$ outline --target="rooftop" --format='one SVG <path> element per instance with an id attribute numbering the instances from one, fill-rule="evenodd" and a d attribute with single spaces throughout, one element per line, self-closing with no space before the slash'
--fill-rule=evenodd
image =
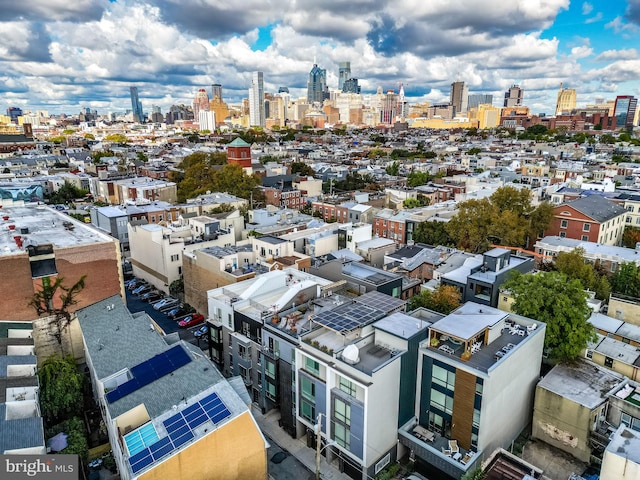
<path id="1" fill-rule="evenodd" d="M 538 383 L 538 387 L 542 388 L 590 409 L 595 408 L 606 400 L 607 393 L 621 383 L 623 379 L 621 375 L 586 361 L 581 361 L 575 364 L 558 364 Z"/>
<path id="2" fill-rule="evenodd" d="M 543 249 L 551 247 L 558 247 L 558 250 L 565 251 L 570 251 L 576 248 L 582 248 L 585 252 L 585 257 L 595 257 L 615 259 L 618 261 L 640 263 L 640 254 L 637 250 L 629 248 L 601 244 L 593 242 L 586 242 L 565 237 L 553 236 L 547 236 L 536 242 L 535 248 L 539 249 Z"/>
<path id="3" fill-rule="evenodd" d="M 94 229 L 56 210 L 43 206 L 13 206 L 2 208 L 0 222 L 0 256 L 14 255 L 25 252 L 28 245 L 35 245 L 51 244 L 57 249 L 101 243 L 109 243 L 116 242 L 113 238 Z M 22 247 L 19 247 L 14 237 L 20 235 Z M 14 229 L 10 230 L 12 224 Z"/>
<path id="4" fill-rule="evenodd" d="M 358 263 L 350 262 L 350 263 L 343 265 L 342 272 L 343 274 L 371 283 L 375 285 L 379 285 L 401 278 L 400 275 Z"/>
<path id="5" fill-rule="evenodd" d="M 610 442 L 606 448 L 606 454 L 604 455 L 611 454 L 621 457 L 626 461 L 630 461 L 636 464 L 640 464 L 640 432 L 635 431 L 621 424 L 614 434 Z"/>

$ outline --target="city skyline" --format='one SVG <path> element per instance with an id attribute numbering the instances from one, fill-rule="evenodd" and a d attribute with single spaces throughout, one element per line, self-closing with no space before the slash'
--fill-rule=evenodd
<path id="1" fill-rule="evenodd" d="M 265 1 L 239 5 L 212 3 L 203 9 L 200 2 L 189 0 L 177 4 L 163 0 L 140 2 L 129 0 L 84 0 L 64 9 L 56 2 L 36 0 L 27 4 L 6 5 L 0 18 L 8 41 L 0 50 L 0 87 L 5 107 L 14 106 L 26 109 L 73 114 L 88 106 L 101 112 L 130 110 L 130 86 L 136 86 L 145 111 L 156 105 L 166 112 L 171 104 L 191 104 L 197 91 L 214 83 L 223 85 L 225 100 L 236 104 L 247 97 L 253 71 L 264 71 L 264 91 L 275 93 L 282 86 L 290 88 L 292 98 L 306 96 L 308 76 L 315 57 L 318 67 L 327 71 L 327 86 L 337 90 L 340 63 L 350 62 L 351 74 L 358 79 L 363 94 L 373 94 L 378 87 L 397 90 L 402 83 L 408 101 L 440 103 L 448 99 L 452 82 L 464 81 L 470 94 L 492 94 L 495 106 L 514 83 L 525 89 L 524 103 L 534 112 L 554 113 L 559 83 L 577 92 L 577 106 L 594 103 L 597 98 L 612 100 L 618 95 L 640 96 L 640 51 L 636 48 L 640 34 L 640 0 L 573 2 L 567 0 L 517 1 L 505 5 L 496 1 L 432 2 L 358 0 L 346 6 L 326 1 L 315 2 L 297 1 L 296 7 L 276 9 Z"/>

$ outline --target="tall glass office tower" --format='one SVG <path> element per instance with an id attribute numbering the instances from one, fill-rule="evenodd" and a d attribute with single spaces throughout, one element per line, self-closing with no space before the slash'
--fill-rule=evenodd
<path id="1" fill-rule="evenodd" d="M 258 71 L 254 73 L 253 71 L 251 85 L 249 91 L 249 104 L 250 126 L 260 126 L 264 127 L 266 123 L 265 118 L 264 91 L 263 72 Z"/>
<path id="2" fill-rule="evenodd" d="M 133 119 L 136 122 L 142 122 L 144 119 L 144 115 L 141 103 L 139 100 L 137 87 L 131 85 L 130 89 L 131 105 L 132 105 Z"/>
<path id="3" fill-rule="evenodd" d="M 329 93 L 326 78 L 326 70 L 319 68 L 315 62 L 310 72 L 307 88 L 307 99 L 309 103 L 317 102 L 322 103 L 325 99 L 329 98 Z"/>

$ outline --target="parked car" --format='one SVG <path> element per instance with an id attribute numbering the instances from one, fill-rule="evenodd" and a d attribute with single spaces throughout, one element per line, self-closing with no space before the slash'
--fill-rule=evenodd
<path id="1" fill-rule="evenodd" d="M 152 290 L 152 289 L 151 285 L 146 284 L 142 285 L 141 285 L 133 290 L 132 292 L 133 294 L 138 296 L 142 294 L 146 293 Z"/>
<path id="2" fill-rule="evenodd" d="M 149 284 L 145 281 L 139 279 L 135 279 L 132 283 L 131 282 L 127 288 L 132 291 L 144 285 L 145 285 Z"/>
<path id="3" fill-rule="evenodd" d="M 169 318 L 176 319 L 189 313 L 188 311 L 181 306 L 175 306 L 167 312 L 166 313 Z"/>
<path id="4" fill-rule="evenodd" d="M 153 303 L 153 308 L 156 310 L 161 310 L 178 305 L 179 301 L 180 300 L 170 297 L 166 297 L 157 302 Z"/>
<path id="5" fill-rule="evenodd" d="M 204 321 L 204 316 L 197 313 L 192 314 L 188 315 L 178 322 L 178 326 L 181 328 L 186 328 L 198 325 Z"/>
<path id="6" fill-rule="evenodd" d="M 124 282 L 125 289 L 126 288 L 128 288 L 137 282 L 141 281 L 138 278 L 134 277 Z"/>
<path id="7" fill-rule="evenodd" d="M 163 297 L 162 293 L 156 290 L 153 290 L 148 292 L 141 295 L 140 297 L 142 301 L 152 303 L 152 302 L 162 298 Z"/>
<path id="8" fill-rule="evenodd" d="M 204 325 L 199 328 L 193 332 L 195 338 L 204 339 L 206 340 L 208 338 L 208 334 L 209 328 L 207 325 Z"/>

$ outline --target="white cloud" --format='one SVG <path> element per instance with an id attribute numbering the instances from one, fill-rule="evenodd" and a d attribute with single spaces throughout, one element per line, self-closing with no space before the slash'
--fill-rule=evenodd
<path id="1" fill-rule="evenodd" d="M 638 51 L 633 48 L 628 49 L 612 50 L 607 50 L 599 54 L 595 59 L 597 61 L 618 60 L 629 59 L 638 59 Z"/>
<path id="2" fill-rule="evenodd" d="M 582 5 L 582 14 L 585 15 L 589 15 L 593 10 L 593 5 L 588 2 L 584 2 Z"/>

